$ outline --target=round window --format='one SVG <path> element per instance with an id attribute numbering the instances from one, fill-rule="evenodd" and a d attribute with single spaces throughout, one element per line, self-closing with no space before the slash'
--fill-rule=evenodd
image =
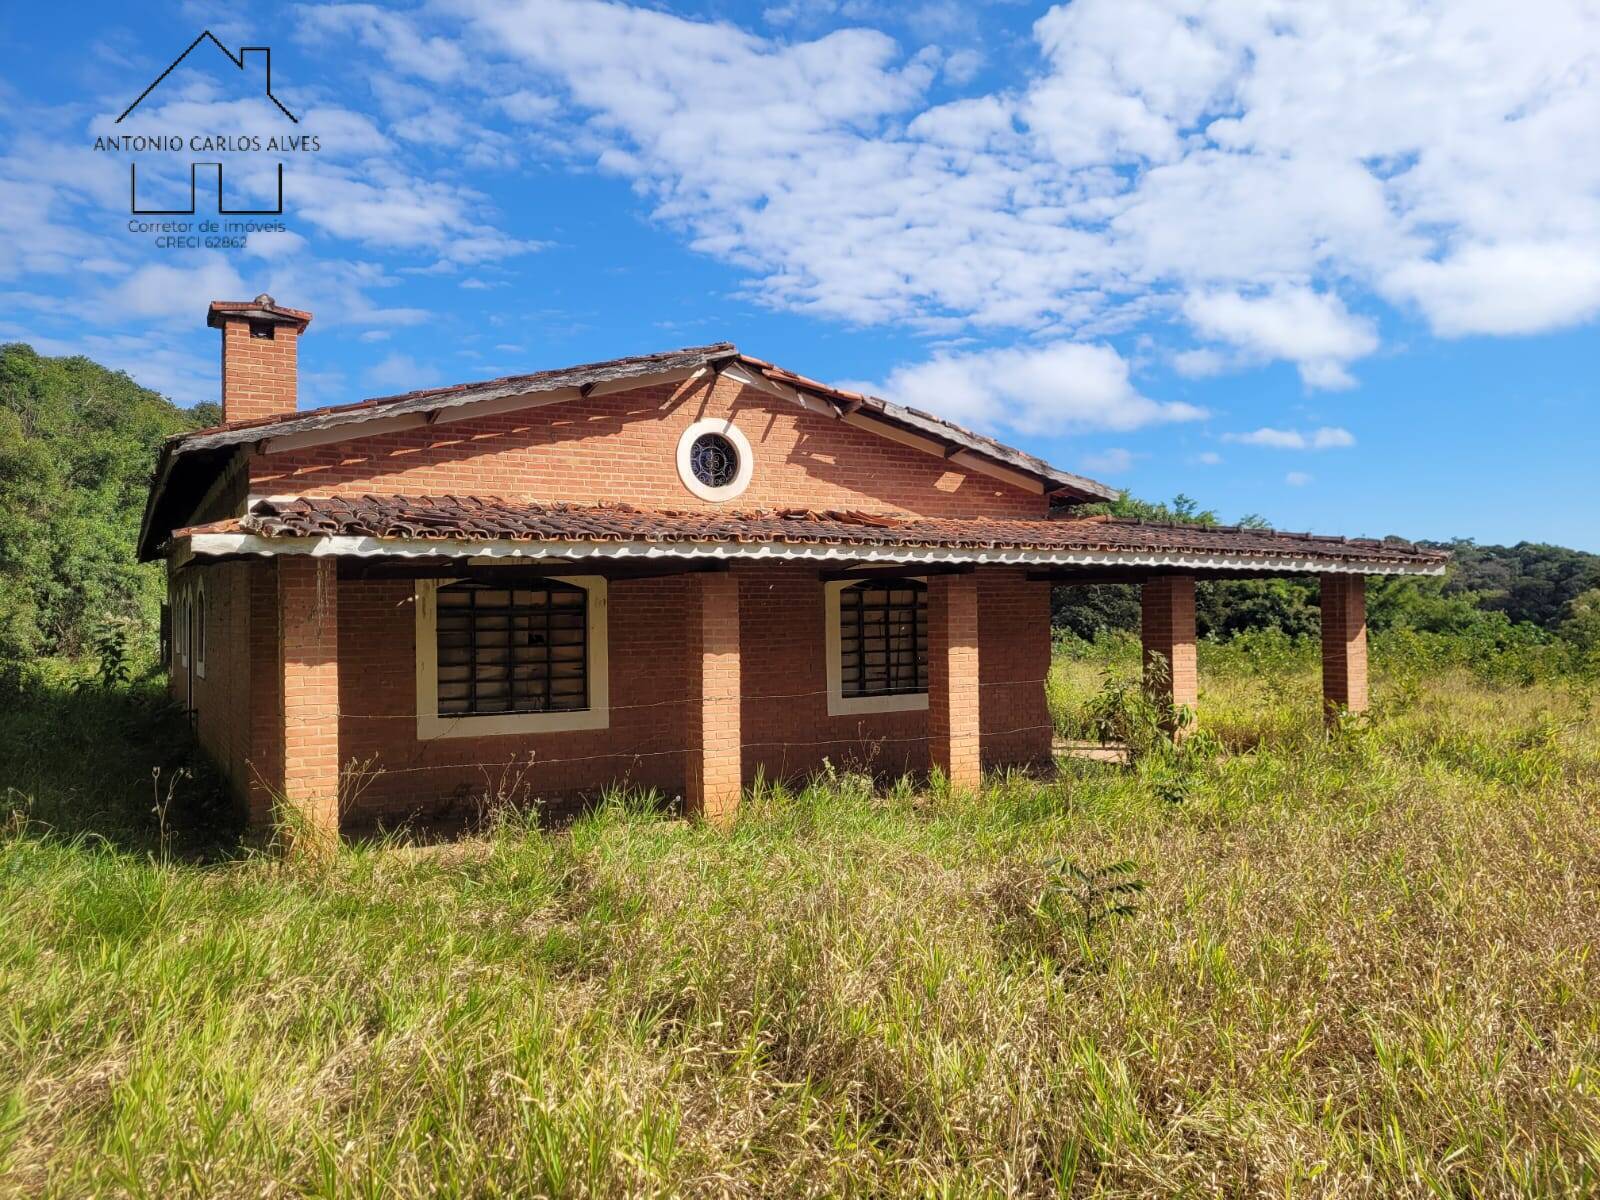
<path id="1" fill-rule="evenodd" d="M 752 479 L 755 463 L 754 453 L 748 439 L 731 420 L 724 418 L 706 418 L 695 422 L 682 432 L 677 445 L 676 460 L 678 475 L 686 490 L 700 499 L 715 503 L 726 502 L 744 493 Z"/>
<path id="2" fill-rule="evenodd" d="M 728 438 L 719 433 L 705 433 L 695 439 L 690 450 L 690 466 L 695 478 L 706 487 L 718 489 L 732 486 L 738 475 L 740 460 L 738 450 Z"/>

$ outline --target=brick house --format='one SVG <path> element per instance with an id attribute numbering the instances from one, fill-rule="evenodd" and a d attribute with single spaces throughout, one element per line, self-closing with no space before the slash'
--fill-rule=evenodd
<path id="1" fill-rule="evenodd" d="M 987 767 L 1050 764 L 1052 731 L 1045 701 L 1052 586 L 1117 580 L 1142 584 L 1145 651 L 1171 667 L 1152 676 L 1175 705 L 1195 705 L 1194 582 L 1204 576 L 1316 573 L 1322 580 L 1325 697 L 1332 706 L 1366 705 L 1365 575 L 1441 573 L 1445 556 L 1398 543 L 1143 523 L 1074 513 L 1116 492 L 921 411 L 832 388 L 718 344 L 299 412 L 296 404 L 297 344 L 312 315 L 260 298 L 211 304 L 207 323 L 221 332 L 223 425 L 170 439 L 161 454 L 141 530 L 140 557 L 167 562 L 171 611 L 171 687 L 257 825 L 288 804 L 304 828 L 323 833 L 460 807 L 512 764 L 536 796 L 591 795 L 613 780 L 658 789 L 708 818 L 729 815 L 752 779 L 803 776 L 830 758 L 895 772 L 936 767 L 965 788 Z"/>

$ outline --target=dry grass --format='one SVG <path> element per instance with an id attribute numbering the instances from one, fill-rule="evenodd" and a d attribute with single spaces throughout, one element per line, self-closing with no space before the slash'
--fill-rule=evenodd
<path id="1" fill-rule="evenodd" d="M 1218 745 L 1177 762 L 1151 755 L 1134 771 L 1077 763 L 1054 785 L 999 779 L 976 798 L 834 778 L 804 792 L 763 791 L 730 834 L 684 825 L 621 799 L 560 836 L 508 822 L 493 835 L 445 850 L 358 847 L 315 872 L 257 857 L 200 868 L 19 826 L 0 843 L 0 1185 L 13 1194 L 474 1195 L 1594 1194 L 1600 1179 L 1600 744 L 1590 696 L 1563 687 L 1489 688 L 1462 674 L 1380 687 L 1378 722 L 1322 736 L 1309 675 L 1272 694 L 1224 660 L 1206 664 L 1205 717 Z M 1072 873 L 1126 861 L 1146 890 L 1102 895 Z M 1066 729 L 1097 665 L 1065 662 L 1055 690 Z"/>

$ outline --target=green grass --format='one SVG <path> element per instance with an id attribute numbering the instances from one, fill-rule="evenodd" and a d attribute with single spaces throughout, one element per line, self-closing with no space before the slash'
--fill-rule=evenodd
<path id="1" fill-rule="evenodd" d="M 618 798 L 561 834 L 512 818 L 487 835 L 444 846 L 359 845 L 318 866 L 219 848 L 211 835 L 161 840 L 151 813 L 150 745 L 171 730 L 142 693 L 73 693 L 59 678 L 37 687 L 0 732 L 11 814 L 0 839 L 0 1190 L 19 1195 L 402 1195 L 1595 1194 L 1600 1173 L 1600 740 L 1592 695 L 1575 686 L 1486 684 L 1462 671 L 1380 670 L 1376 719 L 1323 736 L 1308 662 L 1285 650 L 1287 681 L 1262 684 L 1259 649 L 1206 651 L 1199 751 L 1143 757 L 1134 770 L 1075 763 L 1053 784 L 998 778 L 975 797 L 833 776 L 806 790 L 762 790 L 727 833 L 661 817 L 639 798 Z M 1051 691 L 1062 730 L 1076 731 L 1102 671 L 1127 669 L 1127 647 L 1060 661 Z M 205 811 L 203 781 L 184 780 L 175 803 Z"/>

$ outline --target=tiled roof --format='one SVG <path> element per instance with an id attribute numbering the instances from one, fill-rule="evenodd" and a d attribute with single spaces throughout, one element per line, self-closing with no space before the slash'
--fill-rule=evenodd
<path id="1" fill-rule="evenodd" d="M 338 536 L 447 541 L 507 540 L 537 542 L 641 542 L 664 545 L 706 543 L 843 545 L 852 547 L 1172 553 L 1259 559 L 1265 569 L 1279 562 L 1314 560 L 1416 569 L 1442 566 L 1449 555 L 1402 542 L 1320 536 L 1241 528 L 1168 524 L 1102 516 L 1050 519 L 937 519 L 848 511 L 788 509 L 749 511 L 647 511 L 623 504 L 588 506 L 516 503 L 492 498 L 361 496 L 262 502 L 248 516 L 178 531 L 178 536 L 205 533 L 248 533 L 267 538 Z"/>

